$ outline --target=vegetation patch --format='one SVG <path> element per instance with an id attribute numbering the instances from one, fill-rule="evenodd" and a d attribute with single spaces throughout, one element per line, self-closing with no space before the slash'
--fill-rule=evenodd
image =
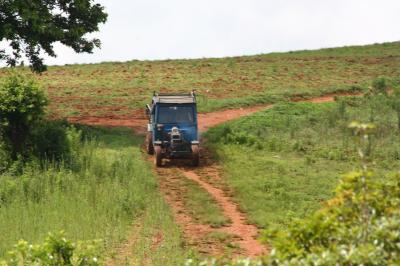
<path id="1" fill-rule="evenodd" d="M 180 232 L 172 222 L 169 211 L 158 192 L 156 181 L 150 166 L 143 159 L 140 151 L 141 137 L 135 137 L 130 129 L 117 129 L 109 130 L 86 127 L 81 129 L 83 142 L 78 139 L 78 145 L 74 150 L 74 165 L 70 165 L 30 162 L 24 166 L 21 174 L 13 172 L 13 167 L 0 175 L 0 240 L 0 253 L 3 257 L 20 238 L 36 244 L 45 238 L 48 232 L 57 232 L 63 229 L 72 241 L 102 239 L 104 244 L 103 248 L 108 252 L 117 247 L 124 241 L 134 222 L 149 212 L 164 218 L 158 220 L 158 224 L 147 220 L 146 229 L 160 227 L 164 230 L 165 238 L 163 249 L 174 250 L 177 258 L 183 256 L 184 252 L 180 240 Z"/>
<path id="2" fill-rule="evenodd" d="M 157 195 L 146 208 L 144 213 L 140 219 L 136 219 L 137 227 L 135 227 L 136 233 L 134 236 L 136 238 L 129 240 L 131 245 L 125 254 L 114 254 L 120 257 L 114 260 L 116 265 L 153 265 L 157 266 L 174 265 L 179 265 L 189 256 L 197 256 L 197 254 L 186 246 L 182 234 L 181 230 L 176 223 L 169 207 L 161 197 Z"/>
<path id="3" fill-rule="evenodd" d="M 343 97 L 332 103 L 317 104 L 305 103 L 289 103 L 277 105 L 271 109 L 214 128 L 205 134 L 209 144 L 225 168 L 225 180 L 231 188 L 241 207 L 258 226 L 270 228 L 272 226 L 285 227 L 292 222 L 292 218 L 307 217 L 321 207 L 321 203 L 331 198 L 333 189 L 342 175 L 354 168 L 354 162 L 358 160 L 351 132 L 347 127 L 352 120 L 373 121 L 378 127 L 377 134 L 371 139 L 370 148 L 374 150 L 373 159 L 375 168 L 384 174 L 400 166 L 399 155 L 400 147 L 398 143 L 399 133 L 397 126 L 397 112 L 391 108 L 386 96 L 379 95 L 371 97 Z"/>

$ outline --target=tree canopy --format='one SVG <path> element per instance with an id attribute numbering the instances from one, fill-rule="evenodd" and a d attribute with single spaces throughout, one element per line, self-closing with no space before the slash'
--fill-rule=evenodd
<path id="1" fill-rule="evenodd" d="M 41 72 L 46 70 L 45 64 L 43 63 L 42 52 L 47 53 L 49 56 L 56 57 L 53 47 L 54 43 L 59 42 L 71 48 L 78 53 L 84 52 L 91 53 L 95 47 L 100 47 L 100 40 L 96 38 L 87 38 L 86 34 L 98 31 L 99 23 L 105 23 L 107 18 L 104 7 L 99 4 L 93 3 L 93 0 L 0 0 L 0 41 L 4 41 L 9 45 L 10 49 L 0 49 L 0 61 L 4 61 L 10 66 L 15 66 L 20 63 L 23 55 L 28 59 L 32 70 L 36 72 Z"/>

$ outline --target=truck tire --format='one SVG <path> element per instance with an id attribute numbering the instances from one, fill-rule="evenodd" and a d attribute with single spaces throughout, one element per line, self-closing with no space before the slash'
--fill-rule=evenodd
<path id="1" fill-rule="evenodd" d="M 157 167 L 161 167 L 162 165 L 162 151 L 161 146 L 154 146 L 154 163 Z"/>
<path id="2" fill-rule="evenodd" d="M 149 155 L 153 155 L 154 153 L 154 147 L 152 143 L 152 135 L 149 131 L 146 136 L 145 143 L 146 147 L 146 151 Z"/>
<path id="3" fill-rule="evenodd" d="M 191 146 L 192 152 L 192 166 L 197 167 L 199 165 L 200 155 L 199 149 L 199 145 L 193 145 Z"/>

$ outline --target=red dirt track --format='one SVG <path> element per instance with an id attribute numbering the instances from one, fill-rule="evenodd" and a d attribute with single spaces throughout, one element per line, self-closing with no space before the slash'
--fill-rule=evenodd
<path id="1" fill-rule="evenodd" d="M 224 215 L 231 220 L 232 224 L 226 227 L 222 227 L 220 231 L 233 235 L 240 237 L 241 238 L 237 242 L 243 251 L 246 256 L 256 256 L 261 255 L 266 252 L 266 247 L 260 244 L 256 239 L 258 234 L 258 230 L 256 226 L 246 223 L 246 219 L 244 214 L 238 210 L 237 205 L 231 201 L 229 197 L 225 195 L 224 191 L 201 179 L 201 177 L 192 171 L 184 171 L 184 175 L 189 179 L 196 182 L 204 189 L 210 194 L 211 194 L 223 210 Z"/>
<path id="2" fill-rule="evenodd" d="M 268 248 L 260 243 L 257 239 L 258 235 L 258 230 L 256 226 L 247 223 L 245 214 L 239 210 L 237 205 L 230 196 L 228 189 L 220 184 L 220 167 L 207 156 L 208 151 L 202 149 L 201 156 L 201 165 L 197 168 L 189 168 L 179 162 L 166 162 L 166 166 L 155 169 L 159 177 L 160 189 L 164 197 L 171 207 L 175 217 L 176 222 L 180 225 L 184 232 L 187 243 L 195 248 L 201 253 L 209 255 L 224 255 L 224 246 L 215 241 L 203 238 L 208 234 L 214 232 L 222 232 L 233 236 L 232 242 L 239 246 L 239 250 L 233 251 L 234 255 L 248 256 L 252 257 L 268 253 Z M 209 225 L 198 223 L 191 215 L 191 210 L 187 210 L 184 205 L 183 190 L 180 181 L 183 177 L 195 182 L 214 198 L 215 202 L 219 205 L 225 217 L 230 219 L 231 224 L 218 228 L 213 228 Z M 72 117 L 68 120 L 73 123 L 77 123 L 110 127 L 128 127 L 133 128 L 138 134 L 145 134 L 147 121 L 144 111 L 137 111 L 129 117 Z M 198 114 L 199 128 L 201 132 L 219 124 L 272 107 L 272 105 L 266 105 L 230 110 L 226 110 L 202 114 Z M 329 102 L 334 101 L 335 96 L 340 96 L 335 94 L 308 99 L 293 99 L 293 101 L 299 101 L 317 103 Z M 164 241 L 160 238 L 160 242 Z"/>
<path id="3" fill-rule="evenodd" d="M 87 116 L 73 117 L 68 118 L 68 121 L 72 123 L 92 125 L 96 126 L 117 127 L 129 127 L 134 129 L 136 133 L 140 134 L 144 134 L 146 131 L 146 127 L 148 120 L 144 111 L 140 110 L 138 110 L 130 116 L 128 117 L 121 116 L 117 117 L 112 116 L 108 117 Z M 204 131 L 212 127 L 227 121 L 235 119 L 264 109 L 271 105 L 265 106 L 258 106 L 249 108 L 231 109 L 209 113 L 198 113 L 199 127 L 199 131 Z"/>
<path id="4" fill-rule="evenodd" d="M 131 115 L 117 116 L 83 116 L 69 117 L 68 121 L 72 123 L 92 125 L 111 127 L 129 127 L 134 129 L 137 134 L 144 134 L 146 131 L 147 118 L 144 110 L 136 110 Z M 198 115 L 199 127 L 200 131 L 204 131 L 212 127 L 225 122 L 263 110 L 272 106 L 272 103 L 267 105 L 263 105 L 234 109 L 230 109 L 207 113 L 199 113 Z M 335 100 L 335 96 L 347 96 L 351 95 L 356 96 L 362 95 L 359 93 L 343 93 L 341 94 L 330 94 L 323 96 L 308 99 L 300 98 L 293 98 L 293 102 L 307 102 L 316 103 L 331 102 Z"/>

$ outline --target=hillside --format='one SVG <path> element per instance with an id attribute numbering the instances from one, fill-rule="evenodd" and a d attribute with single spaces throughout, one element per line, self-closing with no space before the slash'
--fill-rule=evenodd
<path id="1" fill-rule="evenodd" d="M 128 117 L 136 110 L 144 105 L 153 91 L 185 91 L 196 89 L 202 97 L 199 97 L 201 111 L 206 111 L 250 105 L 256 103 L 268 103 L 292 97 L 318 95 L 338 91 L 347 91 L 365 89 L 375 77 L 382 75 L 390 77 L 398 77 L 400 73 L 400 42 L 305 51 L 215 59 L 146 61 L 112 62 L 96 64 L 57 66 L 49 67 L 49 70 L 39 77 L 52 101 L 52 110 L 58 116 L 75 116 Z M 2 69 L 0 75 L 4 76 L 6 70 Z"/>
<path id="2" fill-rule="evenodd" d="M 13 145 L 18 144 L 8 132 L 22 132 L 10 126 L 26 110 L 36 106 L 29 101 L 42 93 L 37 84 L 15 71 L 1 87 L 4 118 L 0 131 L 0 265 L 12 265 L 17 260 L 24 260 L 24 248 L 44 260 L 52 260 L 49 251 L 53 247 L 58 252 L 64 252 L 57 241 L 66 245 L 63 232 L 54 240 L 47 233 L 65 231 L 65 237 L 76 243 L 75 257 L 92 258 L 94 265 L 180 265 L 201 265 L 203 259 L 248 257 L 254 259 L 254 265 L 315 265 L 315 258 L 328 265 L 374 265 L 397 264 L 400 251 L 399 227 L 400 175 L 395 171 L 400 165 L 400 42 L 391 43 L 218 59 L 143 61 L 81 65 L 54 66 L 37 78 L 50 97 L 50 106 L 41 101 L 40 111 L 26 116 L 26 124 L 32 127 L 20 153 L 13 157 Z M 190 160 L 171 159 L 166 156 L 159 165 L 155 155 L 146 155 L 143 135 L 147 121 L 143 110 L 153 91 L 176 92 L 197 89 L 200 113 L 197 120 L 200 136 L 200 165 L 193 167 Z M 51 118 L 65 117 L 70 121 L 60 121 L 43 116 L 46 107 Z M 0 82 L 8 75 L 7 70 L 0 68 Z M 37 244 L 41 242 L 45 252 L 39 252 Z M 231 265 L 223 261 L 212 265 Z M 28 72 L 28 68 L 20 68 L 20 72 Z M 292 258 L 304 263 L 292 263 Z M 19 243 L 10 254 L 14 243 Z"/>

